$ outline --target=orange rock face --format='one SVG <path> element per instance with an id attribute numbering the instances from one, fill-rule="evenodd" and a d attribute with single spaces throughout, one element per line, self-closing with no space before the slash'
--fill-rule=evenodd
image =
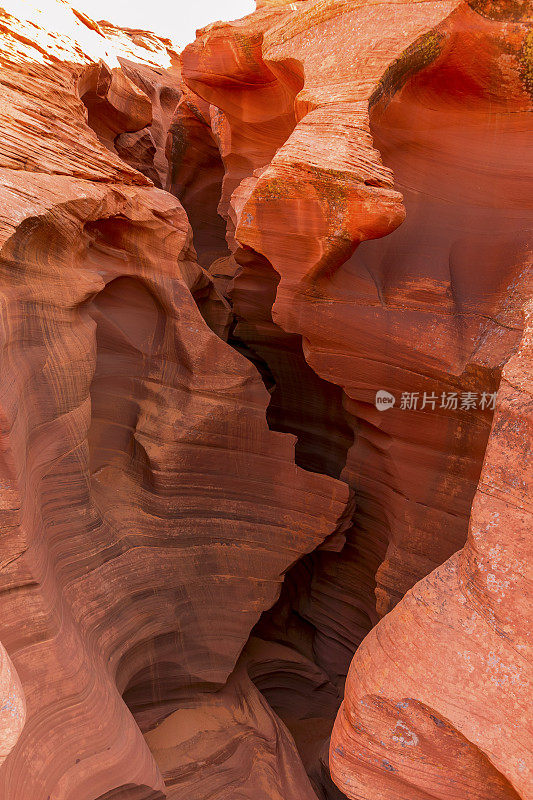
<path id="1" fill-rule="evenodd" d="M 531 516 L 525 471 L 531 410 L 531 331 L 528 319 L 532 180 L 527 170 L 531 100 L 531 22 L 523 3 L 446 0 L 354 3 L 350 0 L 262 0 L 249 18 L 207 27 L 179 57 L 170 39 L 94 21 L 56 0 L 48 13 L 8 0 L 0 21 L 0 331 L 0 800 L 371 800 L 528 800 L 533 791 L 529 771 L 527 526 Z M 377 403 L 380 390 L 395 401 L 385 409 Z"/>
<path id="2" fill-rule="evenodd" d="M 484 466 L 472 509 L 469 534 L 465 548 L 409 591 L 400 604 L 378 624 L 361 645 L 353 661 L 347 681 L 345 698 L 336 722 L 331 745 L 332 776 L 349 798 L 397 798 L 399 792 L 414 798 L 516 798 L 529 798 L 533 790 L 530 743 L 531 643 L 526 621 L 531 618 L 531 568 L 528 562 L 528 537 L 531 519 L 531 472 L 525 472 L 533 418 L 532 343 L 531 310 L 520 350 L 505 366 Z"/>
<path id="3" fill-rule="evenodd" d="M 261 621 L 260 635 L 284 641 L 310 655 L 341 691 L 351 654 L 369 630 L 416 583 L 463 546 L 492 419 L 493 403 L 503 365 L 520 339 L 529 255 L 532 181 L 519 166 L 526 161 L 526 133 L 531 101 L 527 62 L 531 28 L 526 9 L 514 4 L 404 3 L 394 5 L 335 3 L 264 4 L 252 18 L 206 29 L 182 55 L 184 82 L 208 104 L 225 169 L 219 212 L 227 221 L 227 240 L 238 266 L 230 294 L 237 319 L 236 334 L 274 387 L 268 415 L 271 426 L 297 434 L 297 461 L 307 468 L 338 475 L 355 490 L 356 508 L 341 551 L 319 551 L 291 571 L 277 607 Z M 380 389 L 395 395 L 394 407 L 378 411 L 374 399 Z M 307 748 L 293 728 L 300 754 Z"/>
<path id="4" fill-rule="evenodd" d="M 294 101 L 298 122 L 289 138 L 277 123 L 270 162 L 252 162 L 256 173 L 233 194 L 238 243 L 267 259 L 281 277 L 273 310 L 274 321 L 284 330 L 302 336 L 307 363 L 322 377 L 345 388 L 346 408 L 357 417 L 359 441 L 348 457 L 346 478 L 358 488 L 361 510 L 387 543 L 387 555 L 378 575 L 379 608 L 384 613 L 415 581 L 464 542 L 468 514 L 490 425 L 490 415 L 420 409 L 424 397 L 452 392 L 496 390 L 502 357 L 516 341 L 519 320 L 506 301 L 507 288 L 518 281 L 526 263 L 523 230 L 529 217 L 529 183 L 513 179 L 525 151 L 524 121 L 531 102 L 521 76 L 518 55 L 526 39 L 527 25 L 506 22 L 514 37 L 514 60 L 504 39 L 503 23 L 487 19 L 463 5 L 404 3 L 391 15 L 381 6 L 303 6 L 268 29 L 263 42 L 261 61 L 281 73 L 280 82 L 294 87 L 302 70 L 310 77 Z M 237 115 L 235 98 L 205 66 L 205 95 L 225 111 L 233 143 L 250 130 L 251 101 L 244 101 Z M 215 28 L 183 55 L 185 79 L 200 91 L 195 59 L 217 62 L 220 35 Z M 417 423 L 405 438 L 406 414 L 399 407 L 402 392 L 418 393 Z M 397 405 L 384 416 L 375 412 L 374 397 L 379 388 L 395 393 Z M 508 68 L 493 86 L 484 86 L 486 75 L 507 57 Z M 236 279 L 235 292 L 258 273 L 248 252 L 244 276 Z M 511 207 L 502 214 L 496 199 L 509 190 Z M 473 281 L 473 255 L 484 263 L 483 275 Z M 474 190 L 471 180 L 458 192 L 468 173 L 480 176 Z M 376 501 L 386 509 L 386 519 L 377 519 Z M 483 67 L 471 45 L 472 40 L 486 59 Z M 331 54 L 340 42 L 348 42 L 338 57 Z M 505 243 L 511 241 L 515 255 L 507 259 Z M 387 237 L 403 220 L 408 209 L 410 217 L 393 235 Z M 468 166 L 460 158 L 474 147 Z M 257 108 L 262 110 L 261 89 L 256 89 Z M 435 477 L 419 482 L 418 470 Z M 242 302 L 236 313 L 250 317 Z M 238 50 L 233 70 L 242 69 Z M 491 247 L 482 245 L 490 229 Z M 445 120 L 452 132 L 442 136 Z M 495 335 L 499 345 L 484 344 Z M 439 533 L 446 526 L 446 541 Z"/>

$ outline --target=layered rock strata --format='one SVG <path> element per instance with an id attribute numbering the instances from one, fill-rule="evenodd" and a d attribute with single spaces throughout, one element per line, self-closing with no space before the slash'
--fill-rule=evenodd
<path id="1" fill-rule="evenodd" d="M 162 771 L 141 734 L 178 708 L 214 702 L 208 696 L 227 681 L 256 620 L 277 599 L 285 570 L 340 527 L 350 491 L 344 483 L 297 468 L 292 438 L 269 430 L 264 416 L 269 397 L 256 370 L 208 328 L 193 297 L 211 284 L 194 253 L 191 229 L 179 202 L 113 153 L 120 129 L 146 128 L 153 102 L 132 80 L 146 69 L 163 70 L 173 61 L 164 43 L 146 53 L 138 38 L 122 50 L 97 26 L 59 2 L 55 31 L 47 31 L 39 11 L 6 10 L 2 18 L 2 82 L 6 88 L 0 117 L 0 264 L 2 295 L 1 478 L 2 548 L 0 637 L 12 661 L 2 656 L 2 757 L 0 795 L 7 800 L 153 799 L 168 796 Z M 257 726 L 257 746 L 288 760 L 294 748 L 288 733 L 278 742 L 278 723 L 264 702 L 263 720 L 250 717 L 248 727 Z M 203 738 L 204 760 L 218 749 L 216 736 Z M 120 69 L 118 58 L 128 58 L 127 72 Z M 128 66 L 139 55 L 140 67 Z"/>

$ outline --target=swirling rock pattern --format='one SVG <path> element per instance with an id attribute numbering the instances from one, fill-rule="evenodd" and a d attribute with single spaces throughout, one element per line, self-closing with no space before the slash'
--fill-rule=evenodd
<path id="1" fill-rule="evenodd" d="M 205 696 L 170 715 L 153 731 L 146 735 L 146 739 L 164 774 L 169 800 L 190 796 L 203 800 L 215 797 L 241 796 L 266 800 L 315 800 L 316 796 L 297 752 L 291 735 L 281 720 L 277 717 L 256 685 L 260 680 L 262 668 L 269 677 L 275 665 L 271 648 L 267 649 L 262 659 L 260 647 L 252 640 L 244 652 L 236 668 L 222 690 L 211 696 Z M 286 669 L 286 654 L 281 653 L 281 663 Z M 305 665 L 312 675 L 313 665 Z"/>
<path id="2" fill-rule="evenodd" d="M 200 705 L 203 693 L 219 689 L 232 672 L 253 625 L 278 596 L 285 570 L 336 531 L 350 493 L 345 483 L 302 470 L 294 464 L 292 437 L 269 431 L 265 416 L 269 396 L 253 366 L 209 330 L 194 299 L 210 282 L 195 258 L 188 219 L 178 201 L 120 159 L 113 144 L 119 128 L 146 128 L 151 99 L 133 82 L 136 72 L 128 65 L 126 76 L 112 60 L 118 46 L 60 2 L 57 9 L 62 31 L 34 30 L 39 11 L 27 19 L 3 15 L 2 80 L 10 87 L 1 108 L 0 251 L 2 349 L 0 506 L 2 515 L 0 637 L 14 665 L 2 654 L 2 753 L 0 796 L 10 800 L 153 799 L 167 797 L 163 774 L 141 733 L 186 703 Z M 277 732 L 282 723 L 258 721 L 258 745 L 286 759 Z M 172 64 L 165 45 L 148 56 Z M 284 734 L 288 753 L 294 750 L 289 734 Z M 99 125 L 110 116 L 114 127 Z M 206 746 L 217 750 L 215 735 Z"/>
<path id="3" fill-rule="evenodd" d="M 248 32 L 246 20 L 206 31 L 183 55 L 185 81 L 222 110 L 232 148 L 251 137 L 252 108 L 265 113 L 262 84 L 251 79 L 268 68 L 270 93 L 274 74 L 286 92 L 293 88 L 294 127 L 290 137 L 278 122 L 276 103 L 270 159 L 265 146 L 261 157 L 246 149 L 232 160 L 249 163 L 249 178 L 233 193 L 233 224 L 237 223 L 237 240 L 246 250 L 246 267 L 235 286 L 256 279 L 251 294 L 258 297 L 265 258 L 281 276 L 273 309 L 274 320 L 283 330 L 303 336 L 306 360 L 320 376 L 345 388 L 347 409 L 358 418 L 358 441 L 347 459 L 346 478 L 358 488 L 361 515 L 387 545 L 387 554 L 378 574 L 379 609 L 383 614 L 417 580 L 464 542 L 469 510 L 490 426 L 490 415 L 419 409 L 406 439 L 406 414 L 398 407 L 402 392 L 442 396 L 442 392 L 495 391 L 502 359 L 519 336 L 520 299 L 510 310 L 506 290 L 518 280 L 526 262 L 522 231 L 529 219 L 529 184 L 514 179 L 524 152 L 523 123 L 531 105 L 519 58 L 529 30 L 523 21 L 499 23 L 456 3 L 400 3 L 392 16 L 382 4 L 303 3 L 293 11 L 282 5 L 263 33 L 262 51 L 252 59 L 255 27 Z M 399 403 L 383 417 L 375 412 L 373 401 L 378 387 L 394 391 Z M 231 80 L 249 84 L 256 103 L 226 87 L 220 76 L 222 62 Z M 397 184 L 372 143 L 370 131 L 395 171 Z M 502 214 L 496 199 L 509 188 L 511 201 Z M 471 279 L 473 257 L 485 268 L 477 281 Z M 479 249 L 489 229 L 494 248 Z M 445 120 L 453 128 L 449 136 L 438 138 Z M 460 153 L 475 151 L 464 169 Z M 419 482 L 413 460 L 429 479 Z M 485 183 L 477 185 L 464 176 L 476 174 Z M 307 76 L 302 91 L 295 91 L 303 72 Z M 236 310 L 246 318 L 251 315 L 242 303 Z M 410 219 L 389 237 L 405 217 L 407 205 Z M 421 227 L 428 232 L 421 243 L 417 235 Z M 257 269 L 250 251 L 260 253 Z M 483 85 L 492 69 L 494 83 Z M 361 240 L 379 239 L 356 249 Z M 482 347 L 490 339 L 501 343 Z"/>

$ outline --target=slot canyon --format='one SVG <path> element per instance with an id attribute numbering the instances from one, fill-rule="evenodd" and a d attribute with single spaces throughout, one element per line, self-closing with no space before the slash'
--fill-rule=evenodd
<path id="1" fill-rule="evenodd" d="M 532 717 L 531 445 L 533 412 L 532 169 L 533 7 L 526 0 L 256 0 L 257 10 L 237 21 L 210 23 L 183 49 L 169 37 L 92 18 L 65 0 L 0 0 L 0 800 L 533 800 Z"/>

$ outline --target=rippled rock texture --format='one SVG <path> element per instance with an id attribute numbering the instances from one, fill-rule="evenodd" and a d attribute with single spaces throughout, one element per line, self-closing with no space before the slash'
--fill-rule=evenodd
<path id="1" fill-rule="evenodd" d="M 211 282 L 197 262 L 187 217 L 179 202 L 121 159 L 117 141 L 146 129 L 158 149 L 164 117 L 160 103 L 166 81 L 171 82 L 173 53 L 168 43 L 153 43 L 131 33 L 131 53 L 58 4 L 59 38 L 41 28 L 27 41 L 39 14 L 27 21 L 3 15 L 2 81 L 4 86 L 0 180 L 0 261 L 2 296 L 1 476 L 2 546 L 0 638 L 11 660 L 1 650 L 2 723 L 0 797 L 18 800 L 167 797 L 162 773 L 141 733 L 178 708 L 214 707 L 210 718 L 225 730 L 236 705 L 234 695 L 210 697 L 228 679 L 259 615 L 276 601 L 284 572 L 338 529 L 350 494 L 346 484 L 295 466 L 293 437 L 268 430 L 265 413 L 269 396 L 254 366 L 210 330 L 195 303 Z M 251 683 L 249 703 L 262 702 L 262 718 L 246 718 L 267 761 L 288 760 L 287 780 L 307 781 L 288 733 L 278 742 L 278 723 Z M 200 737 L 205 713 L 191 711 L 183 736 Z M 219 743 L 214 734 L 198 751 L 199 762 L 216 755 Z M 111 62 L 121 47 L 129 56 L 127 68 Z"/>
<path id="2" fill-rule="evenodd" d="M 527 426 L 530 422 L 530 329 L 523 325 L 528 302 L 532 182 L 528 170 L 532 25 L 525 3 L 434 0 L 390 4 L 341 0 L 262 1 L 249 18 L 207 27 L 179 57 L 171 40 L 90 20 L 59 0 L 46 13 L 10 0 L 0 15 L 0 325 L 0 515 L 0 797 L 12 800 L 455 800 L 529 799 L 527 623 Z M 395 405 L 382 412 L 374 403 L 379 389 L 394 395 Z"/>

